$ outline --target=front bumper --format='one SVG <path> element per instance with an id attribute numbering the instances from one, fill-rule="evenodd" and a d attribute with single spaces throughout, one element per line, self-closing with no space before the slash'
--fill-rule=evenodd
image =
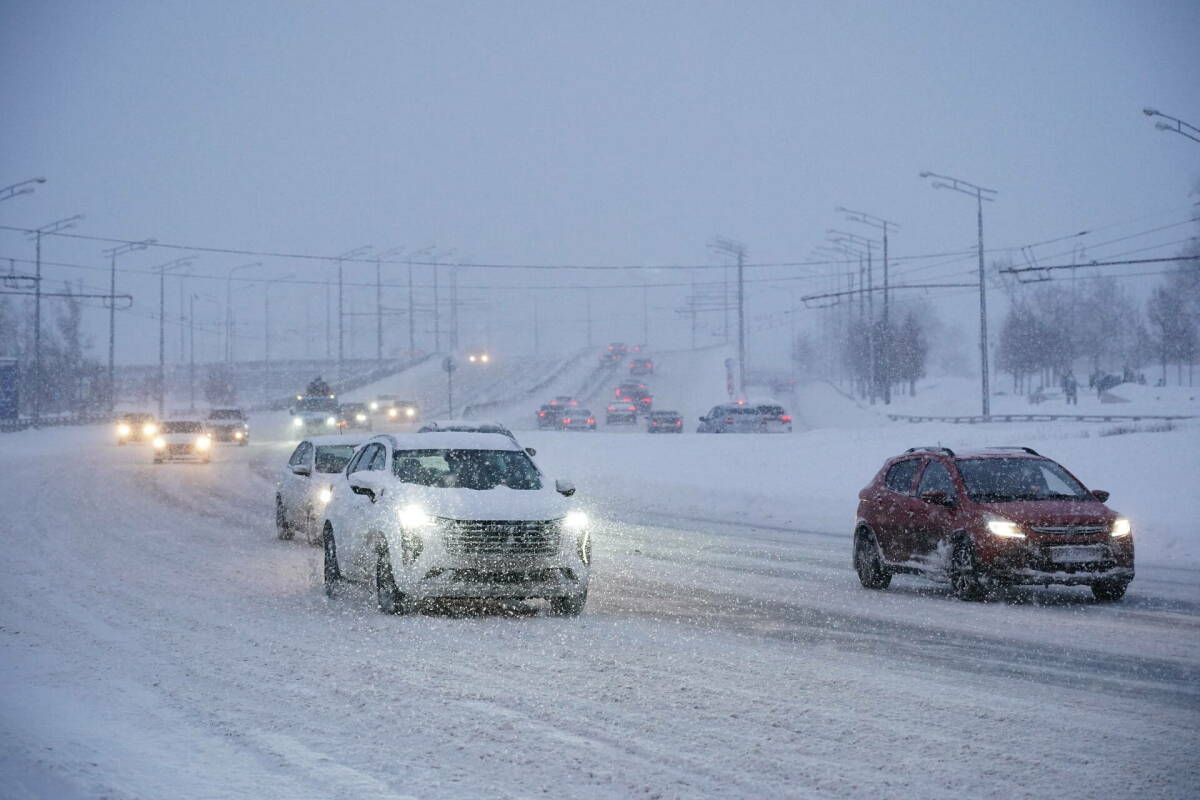
<path id="1" fill-rule="evenodd" d="M 1132 580 L 1135 574 L 1133 541 L 1127 537 L 1123 539 L 1055 539 L 1011 540 L 1007 542 L 989 542 L 982 547 L 977 546 L 977 552 L 983 556 L 980 565 L 982 570 L 998 581 L 1011 584 L 1056 585 L 1087 585 L 1099 582 Z M 1095 552 L 1077 560 L 1061 561 L 1055 553 L 1063 550 L 1089 550 Z"/>
<path id="2" fill-rule="evenodd" d="M 218 442 L 235 442 L 248 441 L 249 437 L 249 431 L 239 426 L 237 427 L 216 427 L 210 428 L 210 435 L 213 441 Z"/>

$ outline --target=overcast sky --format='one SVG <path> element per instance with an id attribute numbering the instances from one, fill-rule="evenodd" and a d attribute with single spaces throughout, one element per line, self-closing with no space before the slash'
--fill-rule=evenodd
<path id="1" fill-rule="evenodd" d="M 1156 128 L 1140 110 L 1147 104 L 1200 126 L 1200 2 L 751 2 L 507 2 L 3 2 L 0 6 L 0 187 L 37 175 L 49 179 L 33 193 L 0 203 L 0 226 L 37 227 L 78 213 L 87 215 L 74 233 L 224 248 L 333 255 L 361 245 L 455 248 L 454 261 L 549 264 L 719 264 L 706 242 L 717 233 L 746 242 L 752 263 L 806 260 L 829 226 L 870 233 L 833 213 L 839 204 L 895 220 L 902 226 L 890 243 L 897 258 L 975 246 L 974 207 L 969 197 L 931 189 L 916 174 L 928 168 L 999 190 L 984 214 L 989 247 L 1016 246 L 1090 229 L 1091 258 L 1157 245 L 1139 256 L 1172 255 L 1194 224 L 1104 247 L 1099 242 L 1186 220 L 1200 173 L 1200 144 Z M 471 286 L 666 283 L 719 279 L 719 273 L 467 271 L 460 276 L 463 300 L 482 298 Z M 119 361 L 152 361 L 157 355 L 157 286 L 145 275 L 122 273 L 119 288 L 136 293 L 135 311 L 121 315 Z M 107 287 L 103 242 L 46 239 L 44 259 L 97 268 L 46 267 L 47 278 Z M 596 339 L 641 339 L 641 292 L 621 289 L 596 296 Z M 255 259 L 266 266 L 239 274 L 325 279 L 332 269 L 317 263 L 204 253 L 192 269 L 212 275 Z M 542 293 L 542 311 L 565 348 L 581 345 L 582 292 Z M 685 290 L 653 290 L 651 339 L 662 345 L 686 345 L 686 324 L 674 312 Z M 323 353 L 325 292 L 293 287 L 276 295 L 291 330 L 302 325 L 307 308 Z M 528 350 L 529 341 L 501 333 L 526 315 L 531 292 L 492 292 L 493 338 Z M 829 279 L 755 286 L 750 313 L 758 318 L 786 307 L 788 293 L 829 288 Z M 899 261 L 897 280 L 963 278 L 971 257 L 959 262 Z M 224 314 L 225 284 L 195 280 L 187 288 L 208 295 L 196 313 L 212 325 Z M 262 290 L 239 285 L 238 316 L 247 325 L 262 325 Z M 18 232 L 0 231 L 0 258 L 30 259 L 34 246 Z M 172 249 L 125 255 L 122 267 L 144 269 L 185 254 Z M 931 294 L 951 318 L 978 304 L 971 292 Z M 106 356 L 107 313 L 89 312 L 98 357 Z M 407 324 L 396 318 L 389 345 L 406 345 Z M 805 274 L 792 268 L 755 271 L 758 277 L 787 278 Z M 246 329 L 246 349 L 261 348 L 261 328 Z M 374 268 L 347 267 L 354 280 L 374 280 Z M 356 341 L 360 355 L 373 355 L 373 338 Z M 293 334 L 290 355 L 303 355 L 302 339 Z M 216 354 L 216 336 L 197 341 Z M 407 280 L 397 266 L 384 279 Z"/>

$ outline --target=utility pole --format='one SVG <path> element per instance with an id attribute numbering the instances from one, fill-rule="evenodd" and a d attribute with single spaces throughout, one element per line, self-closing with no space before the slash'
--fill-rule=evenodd
<path id="1" fill-rule="evenodd" d="M 382 259 L 403 253 L 404 247 L 396 247 L 377 254 L 376 262 L 376 359 L 378 368 L 382 367 L 384 358 L 383 331 L 383 319 L 384 315 L 382 289 L 381 271 Z M 411 277 L 411 265 L 410 267 L 410 279 Z"/>
<path id="2" fill-rule="evenodd" d="M 922 170 L 920 177 L 933 179 L 931 186 L 936 189 L 946 188 L 975 197 L 977 204 L 978 257 L 978 273 L 980 300 L 980 347 L 982 414 L 985 418 L 990 417 L 990 401 L 987 326 L 986 288 L 984 254 L 982 203 L 986 201 L 993 202 L 998 191 L 989 189 L 955 178 Z"/>
<path id="3" fill-rule="evenodd" d="M 343 262 L 347 259 L 353 259 L 363 255 L 371 249 L 370 244 L 346 252 L 337 257 L 338 271 L 338 300 L 337 304 L 338 320 L 338 379 L 343 379 L 345 375 L 344 364 L 344 297 Z"/>
<path id="4" fill-rule="evenodd" d="M 194 310 L 194 306 L 196 294 L 192 293 L 189 297 L 189 312 L 188 316 L 189 332 L 189 412 L 195 412 L 195 346 L 194 337 L 195 333 Z"/>
<path id="5" fill-rule="evenodd" d="M 847 220 L 864 224 L 882 231 L 883 257 L 883 303 L 882 328 L 885 335 L 889 337 L 888 341 L 884 342 L 881 354 L 883 377 L 883 399 L 885 406 L 891 403 L 891 387 L 893 378 L 890 357 L 892 338 L 889 320 L 889 309 L 890 303 L 888 238 L 889 230 L 898 230 L 898 225 L 888 220 L 866 213 L 838 207 L 836 211 L 846 214 Z"/>
<path id="6" fill-rule="evenodd" d="M 742 243 L 716 236 L 708 245 L 719 252 L 737 256 L 737 313 L 738 335 L 738 370 L 739 392 L 745 393 L 746 344 L 744 281 L 744 261 L 746 249 Z"/>
<path id="7" fill-rule="evenodd" d="M 879 380 L 876 357 L 878 332 L 875 322 L 874 309 L 873 255 L 874 240 L 855 234 L 832 229 L 826 229 L 831 241 L 845 253 L 862 256 L 854 247 L 865 247 L 867 262 L 867 292 L 868 322 L 867 331 L 868 353 L 868 392 L 870 404 L 874 405 L 877 398 Z"/>
<path id="8" fill-rule="evenodd" d="M 110 298 L 107 302 L 109 310 L 109 342 L 108 355 L 109 413 L 113 412 L 115 408 L 116 391 L 115 374 L 115 321 L 116 299 L 116 259 L 118 255 L 122 255 L 137 250 L 144 249 L 155 243 L 156 239 L 148 239 L 138 242 L 127 243 L 101 252 L 110 256 Z"/>
<path id="9" fill-rule="evenodd" d="M 271 351 L 270 347 L 271 339 L 270 310 L 270 281 L 264 281 L 264 380 L 263 384 L 264 390 L 264 404 L 269 410 L 270 406 L 271 362 Z M 279 282 L 295 279 L 295 273 L 290 273 L 274 280 L 281 281 Z"/>
<path id="10" fill-rule="evenodd" d="M 586 343 L 588 348 L 593 347 L 593 327 L 592 304 L 592 289 L 585 287 L 583 290 L 585 298 L 586 316 Z"/>
<path id="11" fill-rule="evenodd" d="M 233 309 L 232 277 L 237 271 L 262 266 L 262 262 L 254 262 L 230 268 L 227 272 L 226 313 L 225 325 L 226 331 L 225 361 L 231 365 L 235 360 L 235 325 Z"/>
<path id="12" fill-rule="evenodd" d="M 180 268 L 191 264 L 194 259 L 193 257 L 182 257 L 153 268 L 158 271 L 160 279 L 159 339 L 158 392 L 158 416 L 161 421 L 165 413 L 165 275 L 167 271 Z"/>
<path id="13" fill-rule="evenodd" d="M 75 223 L 83 219 L 83 215 L 76 215 L 69 218 L 62 219 L 34 230 L 35 246 L 35 310 L 34 333 L 34 385 L 32 411 L 33 423 L 36 428 L 40 420 L 41 398 L 43 390 L 42 380 L 41 333 L 42 274 L 41 267 L 41 240 L 43 235 L 52 234 L 73 227 Z"/>
<path id="14" fill-rule="evenodd" d="M 458 314 L 459 310 L 458 303 L 458 266 L 456 265 L 451 268 L 451 316 L 450 347 L 451 351 L 457 351 L 459 345 L 458 330 Z"/>

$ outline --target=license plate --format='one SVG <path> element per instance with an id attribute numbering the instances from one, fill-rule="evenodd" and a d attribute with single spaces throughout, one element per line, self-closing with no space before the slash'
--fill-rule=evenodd
<path id="1" fill-rule="evenodd" d="M 1080 563 L 1100 561 L 1105 560 L 1108 556 L 1107 548 L 1102 545 L 1092 545 L 1090 546 L 1071 546 L 1055 547 L 1050 549 L 1050 558 L 1053 563 Z"/>

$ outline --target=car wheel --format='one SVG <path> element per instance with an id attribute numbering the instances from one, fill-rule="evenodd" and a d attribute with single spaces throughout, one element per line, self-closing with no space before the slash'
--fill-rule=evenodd
<path id="1" fill-rule="evenodd" d="M 582 612 L 587 600 L 587 590 L 582 593 L 577 595 L 567 596 L 549 598 L 549 609 L 551 614 L 557 616 L 579 616 Z"/>
<path id="2" fill-rule="evenodd" d="M 1125 580 L 1103 580 L 1091 584 L 1091 590 L 1096 600 L 1100 602 L 1113 602 L 1121 600 L 1125 594 L 1129 581 Z"/>
<path id="3" fill-rule="evenodd" d="M 381 546 L 377 555 L 375 575 L 375 584 L 377 604 L 380 611 L 386 614 L 397 614 L 402 615 L 410 613 L 415 609 L 415 605 L 409 597 L 400 591 L 395 580 L 389 553 L 386 546 Z"/>
<path id="4" fill-rule="evenodd" d="M 244 438 L 239 441 L 239 446 L 244 447 L 248 445 L 248 439 Z"/>
<path id="5" fill-rule="evenodd" d="M 293 538 L 294 532 L 291 527 L 286 518 L 286 514 L 281 495 L 277 494 L 275 508 L 275 521 L 277 534 L 277 538 L 284 540 L 289 540 Z"/>
<path id="6" fill-rule="evenodd" d="M 336 545 L 331 527 L 327 524 L 323 533 L 323 584 L 326 597 L 334 597 L 341 577 L 337 562 Z"/>
<path id="7" fill-rule="evenodd" d="M 869 589 L 886 589 L 890 584 L 892 575 L 885 565 L 879 551 L 877 543 L 873 535 L 867 531 L 861 531 L 855 538 L 854 565 L 862 586 Z"/>
<path id="8" fill-rule="evenodd" d="M 969 540 L 960 540 L 954 544 L 951 560 L 950 578 L 954 594 L 958 599 L 966 601 L 975 601 L 983 599 L 987 593 L 987 588 L 982 575 L 978 570 L 973 547 Z"/>

